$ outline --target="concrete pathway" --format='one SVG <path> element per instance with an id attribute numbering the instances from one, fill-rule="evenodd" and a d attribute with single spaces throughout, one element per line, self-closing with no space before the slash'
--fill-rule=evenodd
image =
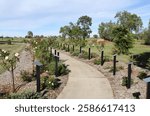
<path id="1" fill-rule="evenodd" d="M 110 85 L 109 82 L 105 76 L 97 70 L 91 66 L 78 60 L 71 57 L 63 53 L 61 53 L 60 56 L 61 59 L 66 60 L 65 63 L 66 65 L 70 65 L 69 66 L 68 68 L 72 71 L 69 74 L 69 79 L 66 86 L 57 98 L 58 99 L 109 99 L 113 98 L 113 93 Z"/>

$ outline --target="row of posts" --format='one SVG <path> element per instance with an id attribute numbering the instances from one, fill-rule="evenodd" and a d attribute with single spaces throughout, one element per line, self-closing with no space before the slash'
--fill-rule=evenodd
<path id="1" fill-rule="evenodd" d="M 40 90 L 41 92 L 40 87 L 40 73 L 41 71 L 40 70 L 42 66 L 42 65 L 39 61 L 35 61 L 34 63 L 36 66 L 36 75 L 35 73 L 36 79 L 36 88 L 37 86 L 36 90 L 39 94 Z M 54 55 L 55 63 L 55 77 L 58 77 L 58 69 L 59 55 L 59 51 L 58 53 L 55 49 L 54 51 Z M 50 54 L 51 56 L 52 54 L 52 49 L 51 47 Z"/>
<path id="2" fill-rule="evenodd" d="M 37 61 L 38 62 L 35 62 L 36 67 L 36 71 L 37 87 L 37 92 L 40 92 L 40 68 L 42 65 L 41 63 Z M 131 85 L 131 77 L 132 69 L 131 67 L 132 63 L 130 63 L 132 62 L 128 63 L 128 71 L 127 82 L 127 86 L 126 84 L 127 89 L 130 89 Z M 58 53 L 55 49 L 54 51 L 55 65 L 55 76 L 58 77 L 58 69 L 59 55 L 59 51 Z M 113 55 L 113 74 L 115 77 L 116 73 L 116 63 L 118 62 L 117 59 L 117 55 Z M 150 79 L 148 80 L 143 80 L 147 83 L 147 87 L 146 98 L 149 99 L 150 99 Z M 103 66 L 104 62 L 104 51 L 101 51 L 101 66 Z M 91 58 L 91 48 L 89 48 L 88 57 L 89 61 Z M 80 45 L 80 53 L 82 53 L 82 48 Z M 69 44 L 68 46 L 68 51 L 70 51 Z M 74 51 L 74 46 L 73 44 L 72 50 Z M 50 53 L 51 55 L 52 53 L 52 47 Z"/>

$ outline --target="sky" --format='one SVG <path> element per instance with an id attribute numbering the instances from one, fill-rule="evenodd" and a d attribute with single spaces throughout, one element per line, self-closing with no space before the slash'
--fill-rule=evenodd
<path id="1" fill-rule="evenodd" d="M 54 35 L 59 35 L 59 31 L 60 27 L 67 25 L 71 22 L 75 23 L 78 19 L 80 17 L 86 15 L 91 17 L 92 19 L 92 34 L 98 34 L 98 26 L 101 22 L 116 21 L 114 17 L 117 12 L 125 10 L 129 12 L 134 13 L 141 17 L 143 22 L 143 27 L 147 27 L 150 17 L 150 0 L 0 0 L 0 36 L 26 36 L 28 31 L 32 31 L 34 35 L 47 35 L 45 36 Z"/>

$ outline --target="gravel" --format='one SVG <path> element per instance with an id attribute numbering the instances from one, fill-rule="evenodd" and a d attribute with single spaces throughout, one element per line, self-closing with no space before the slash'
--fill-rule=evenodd
<path id="1" fill-rule="evenodd" d="M 22 79 L 20 77 L 20 72 L 24 70 L 27 71 L 32 71 L 32 57 L 29 51 L 25 51 L 25 50 L 21 52 L 20 55 L 20 61 L 18 62 L 17 63 L 16 69 L 14 70 L 15 78 L 15 83 L 16 87 L 21 85 L 22 83 L 23 85 Z M 8 71 L 5 72 L 0 75 L 0 88 L 6 86 L 10 85 L 9 86 L 13 83 L 10 82 L 12 82 L 11 73 Z"/>

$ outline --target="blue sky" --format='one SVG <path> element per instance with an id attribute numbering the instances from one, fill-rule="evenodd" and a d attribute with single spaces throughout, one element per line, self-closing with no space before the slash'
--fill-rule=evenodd
<path id="1" fill-rule="evenodd" d="M 93 23 L 92 28 L 91 26 L 93 33 L 91 34 L 97 34 L 98 30 L 98 25 L 102 22 L 107 22 L 111 20 L 115 21 L 114 17 L 117 12 L 120 11 L 126 10 L 132 13 L 135 13 L 141 17 L 143 21 L 144 27 L 147 27 L 149 19 L 150 19 L 150 0 L 0 0 L 0 35 L 7 36 L 24 36 L 28 33 L 26 32 L 30 30 L 36 35 L 58 35 L 60 27 L 66 25 L 70 22 L 76 22 L 79 17 L 85 15 L 92 17 Z"/>

